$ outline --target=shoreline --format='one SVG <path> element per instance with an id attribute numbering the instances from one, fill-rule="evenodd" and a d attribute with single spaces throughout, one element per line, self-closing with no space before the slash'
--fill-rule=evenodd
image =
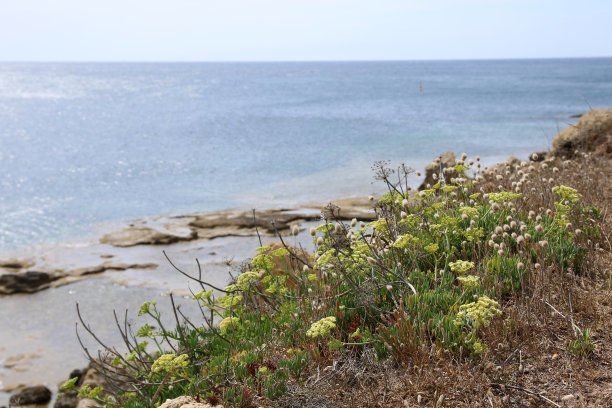
<path id="1" fill-rule="evenodd" d="M 257 231 L 254 227 L 252 211 L 236 209 L 211 212 L 194 213 L 181 215 L 149 217 L 125 222 L 114 223 L 114 227 L 99 231 L 88 238 L 5 251 L 0 256 L 0 296 L 18 293 L 32 293 L 52 287 L 56 287 L 71 283 L 92 275 L 96 275 L 109 271 L 155 270 L 161 267 L 159 263 L 146 261 L 151 252 L 160 253 L 164 250 L 195 251 L 202 243 L 223 238 L 257 237 Z M 310 202 L 294 208 L 273 208 L 255 211 L 256 226 L 263 238 L 273 239 L 276 233 L 272 225 L 273 220 L 279 232 L 288 232 L 294 225 L 321 220 L 321 210 L 328 202 Z M 365 221 L 375 219 L 368 197 L 329 200 L 342 208 L 340 218 L 347 220 L 357 218 Z"/>
<path id="2" fill-rule="evenodd" d="M 168 265 L 161 266 L 160 255 L 162 250 L 172 248 L 172 257 L 179 257 L 186 261 L 178 266 L 193 267 L 192 253 L 207 253 L 212 259 L 207 265 L 218 263 L 218 270 L 211 270 L 211 276 L 217 274 L 219 279 L 227 280 L 227 267 L 239 264 L 232 259 L 222 260 L 225 255 L 237 255 L 242 252 L 236 249 L 237 244 L 244 253 L 253 255 L 257 236 L 252 226 L 252 215 L 250 211 L 242 210 L 227 210 L 212 213 L 195 213 L 178 216 L 158 216 L 123 224 L 123 229 L 116 229 L 100 237 L 97 243 L 89 246 L 67 245 L 53 254 L 40 254 L 40 259 L 50 263 L 62 258 L 65 264 L 69 263 L 70 257 L 65 258 L 66 252 L 80 253 L 79 258 L 95 260 L 106 264 L 107 269 L 103 271 L 67 269 L 70 273 L 63 277 L 68 280 L 56 279 L 58 287 L 90 275 L 94 277 L 104 277 L 105 286 L 116 285 L 128 286 L 128 291 L 138 279 L 159 282 L 167 279 L 167 273 L 177 274 L 172 271 L 163 272 L 164 267 L 169 270 Z M 274 217 L 283 231 L 288 231 L 297 223 L 309 223 L 319 219 L 317 210 L 327 203 L 306 203 L 298 208 L 290 208 L 262 210 L 260 216 L 261 223 Z M 357 218 L 365 220 L 369 217 L 374 218 L 375 214 L 370 210 L 372 203 L 368 198 L 362 197 L 342 200 L 331 200 L 347 211 L 340 214 L 343 219 Z M 113 265 L 122 272 L 120 277 L 125 283 L 114 282 L 111 270 Z M 263 226 L 261 232 L 267 239 L 273 236 L 271 228 Z M 147 262 L 156 262 L 156 266 L 138 268 L 136 265 L 143 265 Z M 125 259 L 142 260 L 142 264 L 137 262 L 131 265 L 125 263 Z M 555 142 L 553 140 L 553 149 L 545 154 L 556 160 L 554 152 Z M 509 168 L 510 158 L 500 165 Z M 25 269 L 31 270 L 38 264 L 34 262 Z M 65 288 L 61 288 L 55 294 L 66 293 Z M 300 233 L 301 238 L 309 239 L 308 234 Z M 82 254 L 84 247 L 89 251 L 87 255 Z M 130 295 L 130 301 L 135 302 L 134 296 Z M 28 295 L 16 297 L 24 300 Z M 67 372 L 71 367 L 62 367 Z M 153 257 L 152 253 L 157 253 L 157 258 Z M 154 276 L 158 272 L 166 274 Z M 48 298 L 52 297 L 53 293 L 48 293 Z M 216 273 L 222 269 L 225 273 Z M 108 298 L 108 303 L 112 303 L 112 299 Z M 104 238 L 105 243 L 100 242 Z"/>

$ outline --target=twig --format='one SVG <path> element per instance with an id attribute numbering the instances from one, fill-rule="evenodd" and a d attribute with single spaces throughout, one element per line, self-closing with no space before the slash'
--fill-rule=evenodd
<path id="1" fill-rule="evenodd" d="M 489 384 L 493 387 L 498 388 L 503 388 L 503 387 L 507 388 L 521 391 L 537 397 L 541 399 L 558 408 L 561 408 L 561 405 L 558 404 L 539 393 L 530 390 L 522 387 L 510 385 L 508 384 L 493 383 Z"/>

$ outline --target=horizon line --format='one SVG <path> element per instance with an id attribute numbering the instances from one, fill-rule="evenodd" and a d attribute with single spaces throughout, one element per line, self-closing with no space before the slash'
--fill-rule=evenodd
<path id="1" fill-rule="evenodd" d="M 243 63 L 247 64 L 252 63 L 343 63 L 409 62 L 456 62 L 479 61 L 506 61 L 529 60 L 543 60 L 598 59 L 611 59 L 612 55 L 608 56 L 595 56 L 551 57 L 509 57 L 487 58 L 442 58 L 420 59 L 332 59 L 327 60 L 321 59 L 271 60 L 41 60 L 6 60 L 0 59 L 0 63 L 85 63 L 165 63 L 167 64 L 176 63 Z"/>

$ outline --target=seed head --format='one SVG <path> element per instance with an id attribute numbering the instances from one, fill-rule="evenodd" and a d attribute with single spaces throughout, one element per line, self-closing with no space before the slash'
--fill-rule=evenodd
<path id="1" fill-rule="evenodd" d="M 539 157 L 537 153 L 533 153 L 531 157 L 533 161 L 537 161 Z"/>
<path id="2" fill-rule="evenodd" d="M 299 227 L 296 225 L 293 226 L 291 231 L 293 236 L 297 236 L 299 233 Z"/>
<path id="3" fill-rule="evenodd" d="M 403 199 L 402 204 L 403 207 L 405 208 L 409 206 L 409 203 L 407 199 Z"/>
<path id="4" fill-rule="evenodd" d="M 351 227 L 355 227 L 357 224 L 357 219 L 355 218 L 354 217 L 351 221 Z"/>
<path id="5" fill-rule="evenodd" d="M 313 227 L 311 227 L 309 231 L 311 236 L 315 236 L 316 234 L 316 229 Z"/>
<path id="6" fill-rule="evenodd" d="M 319 246 L 323 245 L 324 241 L 323 237 L 318 237 L 317 240 L 317 245 Z"/>

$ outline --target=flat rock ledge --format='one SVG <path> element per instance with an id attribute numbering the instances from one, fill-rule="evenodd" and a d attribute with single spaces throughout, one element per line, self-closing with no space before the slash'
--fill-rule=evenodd
<path id="1" fill-rule="evenodd" d="M 321 211 L 326 205 L 319 203 L 312 203 L 312 208 L 294 209 L 272 209 L 256 211 L 254 217 L 252 211 L 236 210 L 189 214 L 175 217 L 162 217 L 140 221 L 120 230 L 111 232 L 105 235 L 100 239 L 100 243 L 120 247 L 127 247 L 139 245 L 162 245 L 195 240 L 208 240 L 216 238 L 231 236 L 254 236 L 258 232 L 264 235 L 272 236 L 278 232 L 286 232 L 293 226 L 306 221 L 315 221 L 321 219 Z M 371 220 L 375 218 L 375 214 L 369 201 L 365 198 L 351 198 L 332 201 L 339 207 L 338 218 L 343 219 L 359 218 L 365 220 Z"/>
<path id="2" fill-rule="evenodd" d="M 115 263 L 108 261 L 98 265 L 69 270 L 53 271 L 38 271 L 30 270 L 5 273 L 0 276 L 0 295 L 7 295 L 19 293 L 33 293 L 54 286 L 58 286 L 81 278 L 88 275 L 100 273 L 110 270 L 120 271 L 130 269 L 148 269 L 155 268 L 159 265 L 152 263 L 133 264 L 127 263 Z"/>

